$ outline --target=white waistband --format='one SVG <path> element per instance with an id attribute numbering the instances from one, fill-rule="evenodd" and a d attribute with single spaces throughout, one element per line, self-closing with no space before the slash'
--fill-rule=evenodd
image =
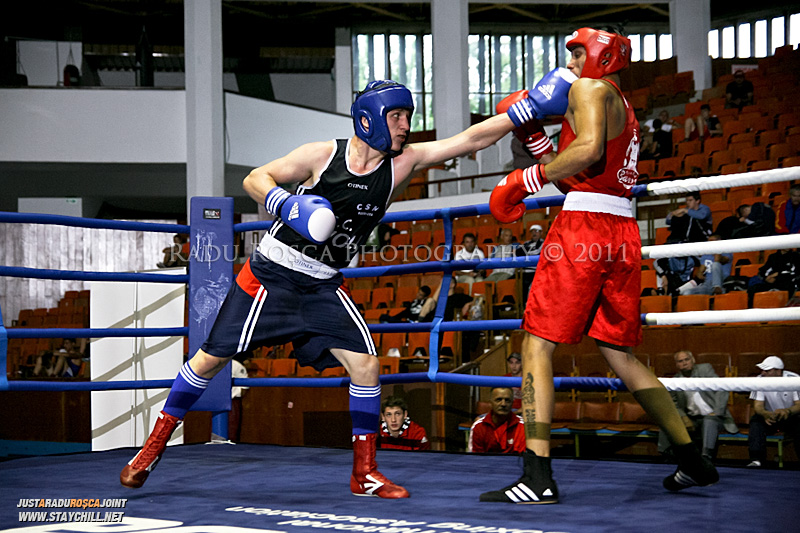
<path id="1" fill-rule="evenodd" d="M 335 269 L 292 248 L 267 233 L 260 242 L 257 251 L 269 260 L 288 269 L 308 275 L 317 279 L 329 279 L 340 273 Z"/>
<path id="2" fill-rule="evenodd" d="M 562 210 L 565 211 L 578 211 L 602 213 L 606 213 L 624 217 L 633 218 L 630 199 L 598 193 L 575 191 L 567 193 Z"/>

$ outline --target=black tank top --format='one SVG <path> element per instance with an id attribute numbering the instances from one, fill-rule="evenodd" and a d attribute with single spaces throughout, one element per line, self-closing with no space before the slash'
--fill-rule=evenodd
<path id="1" fill-rule="evenodd" d="M 269 232 L 275 238 L 306 255 L 336 269 L 346 267 L 359 251 L 386 212 L 393 188 L 393 164 L 391 158 L 386 158 L 372 171 L 363 175 L 355 174 L 349 170 L 346 158 L 349 143 L 349 139 L 338 139 L 336 143 L 336 149 L 317 182 L 312 187 L 298 186 L 296 195 L 313 194 L 326 198 L 330 202 L 336 218 L 336 224 L 333 234 L 325 243 L 318 245 L 306 239 L 280 221 L 273 225 Z"/>

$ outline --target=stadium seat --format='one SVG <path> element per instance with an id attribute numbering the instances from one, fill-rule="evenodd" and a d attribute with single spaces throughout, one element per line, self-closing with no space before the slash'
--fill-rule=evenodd
<path id="1" fill-rule="evenodd" d="M 753 308 L 778 308 L 785 307 L 788 302 L 788 291 L 770 291 L 768 292 L 763 292 L 755 293 L 753 299 Z"/>
<path id="2" fill-rule="evenodd" d="M 694 294 L 692 295 L 681 295 L 677 297 L 676 308 L 676 312 L 703 311 L 709 310 L 710 306 L 710 295 Z"/>

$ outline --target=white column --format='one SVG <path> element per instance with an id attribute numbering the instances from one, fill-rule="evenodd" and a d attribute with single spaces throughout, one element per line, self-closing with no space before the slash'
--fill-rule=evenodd
<path id="1" fill-rule="evenodd" d="M 433 76 L 434 99 L 433 103 L 435 127 L 438 139 L 447 138 L 466 129 L 469 125 L 468 80 L 468 42 L 468 0 L 432 0 Z"/>
<path id="2" fill-rule="evenodd" d="M 193 0 L 184 2 L 185 62 L 186 76 L 187 178 L 186 184 L 187 198 L 187 218 L 190 211 L 189 204 L 193 196 L 224 196 L 224 139 L 222 73 L 222 45 L 221 0 Z"/>
<path id="3" fill-rule="evenodd" d="M 673 41 L 673 52 L 677 59 L 677 72 L 694 71 L 695 90 L 699 91 L 712 86 L 712 79 L 711 60 L 708 54 L 708 33 L 710 29 L 710 0 L 671 0 L 669 4 L 670 8 L 670 30 Z"/>
<path id="4" fill-rule="evenodd" d="M 433 101 L 434 123 L 438 139 L 448 138 L 466 129 L 470 121 L 468 94 L 468 0 L 432 0 L 433 76 Z M 461 169 L 457 167 L 456 172 L 463 176 Z"/>
<path id="5" fill-rule="evenodd" d="M 351 34 L 350 28 L 335 28 L 335 54 L 334 67 L 336 112 L 349 115 L 351 106 L 353 99 L 352 93 L 353 89 L 352 84 L 352 57 Z"/>

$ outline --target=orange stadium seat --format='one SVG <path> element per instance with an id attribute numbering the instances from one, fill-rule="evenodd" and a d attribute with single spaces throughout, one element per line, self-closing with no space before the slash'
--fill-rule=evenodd
<path id="1" fill-rule="evenodd" d="M 753 299 L 753 308 L 776 308 L 785 307 L 788 302 L 788 291 L 770 291 L 766 292 L 755 293 Z"/>
<path id="2" fill-rule="evenodd" d="M 731 310 L 746 309 L 748 304 L 748 295 L 746 291 L 735 291 L 724 294 L 713 296 L 713 304 L 714 310 Z"/>
<path id="3" fill-rule="evenodd" d="M 667 295 L 658 295 L 656 296 L 647 296 L 640 298 L 640 305 L 641 313 L 667 313 L 671 312 L 671 296 Z"/>
<path id="4" fill-rule="evenodd" d="M 695 294 L 693 295 L 681 295 L 677 297 L 676 308 L 676 312 L 701 311 L 709 310 L 710 304 L 710 295 Z"/>

